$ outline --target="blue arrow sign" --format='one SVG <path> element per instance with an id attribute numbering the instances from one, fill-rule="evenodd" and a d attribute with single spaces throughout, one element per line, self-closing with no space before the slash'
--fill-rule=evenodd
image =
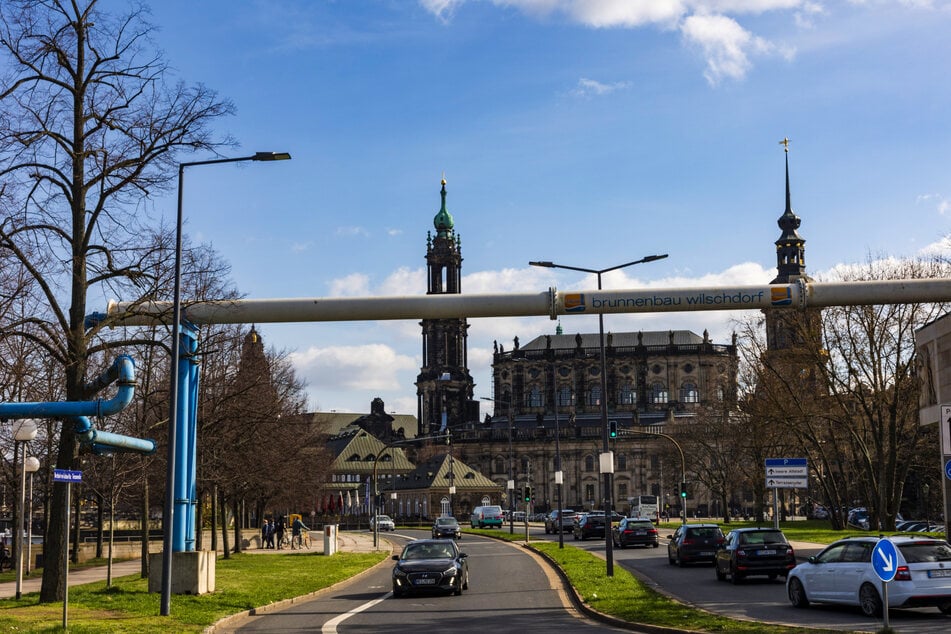
<path id="1" fill-rule="evenodd" d="M 949 460 L 945 465 L 945 474 L 948 479 L 951 480 L 951 460 Z"/>
<path id="2" fill-rule="evenodd" d="M 894 544 L 889 539 L 880 539 L 877 543 L 873 550 L 872 559 L 873 567 L 877 575 L 882 581 L 887 582 L 893 580 L 896 574 L 898 565 L 897 560 L 897 551 Z"/>

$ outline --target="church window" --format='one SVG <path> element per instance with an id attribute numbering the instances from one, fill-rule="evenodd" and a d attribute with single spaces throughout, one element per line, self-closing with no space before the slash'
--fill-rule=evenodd
<path id="1" fill-rule="evenodd" d="M 629 383 L 620 386 L 618 397 L 618 405 L 634 405 L 636 402 L 636 392 L 633 386 Z"/>
<path id="2" fill-rule="evenodd" d="M 558 391 L 558 405 L 561 407 L 571 406 L 574 405 L 574 399 L 571 390 L 568 386 L 562 386 Z"/>
<path id="3" fill-rule="evenodd" d="M 650 401 L 654 404 L 666 404 L 668 401 L 668 392 L 663 383 L 656 382 L 651 385 Z"/>
<path id="4" fill-rule="evenodd" d="M 599 384 L 598 385 L 594 385 L 590 388 L 588 398 L 588 404 L 593 406 L 594 405 L 600 405 L 601 401 L 601 388 Z"/>
<path id="5" fill-rule="evenodd" d="M 542 390 L 537 386 L 533 386 L 530 390 L 528 396 L 528 407 L 536 408 L 543 406 L 543 397 Z"/>
<path id="6" fill-rule="evenodd" d="M 681 388 L 680 400 L 685 403 L 699 403 L 699 393 L 696 384 L 691 382 L 684 382 Z"/>
<path id="7" fill-rule="evenodd" d="M 584 461 L 584 472 L 590 472 L 594 471 L 594 457 L 591 455 L 586 455 Z"/>

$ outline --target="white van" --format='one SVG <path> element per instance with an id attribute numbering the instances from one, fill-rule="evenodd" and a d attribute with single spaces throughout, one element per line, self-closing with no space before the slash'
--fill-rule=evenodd
<path id="1" fill-rule="evenodd" d="M 501 527 L 503 522 L 503 515 L 501 507 L 497 505 L 481 506 L 475 508 L 470 517 L 470 524 L 471 528 Z"/>

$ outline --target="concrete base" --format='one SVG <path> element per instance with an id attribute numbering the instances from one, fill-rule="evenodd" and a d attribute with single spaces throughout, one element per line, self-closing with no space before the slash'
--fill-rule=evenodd
<path id="1" fill-rule="evenodd" d="M 176 594 L 184 594 L 199 595 L 215 591 L 216 559 L 216 553 L 209 551 L 189 551 L 187 552 L 173 552 L 172 557 L 171 593 Z M 162 592 L 163 562 L 163 553 L 150 553 L 149 568 L 149 592 Z"/>

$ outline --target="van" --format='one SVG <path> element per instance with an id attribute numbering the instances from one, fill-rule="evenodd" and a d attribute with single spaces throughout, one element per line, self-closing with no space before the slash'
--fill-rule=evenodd
<path id="1" fill-rule="evenodd" d="M 501 528 L 503 520 L 503 515 L 501 507 L 496 504 L 491 506 L 479 506 L 474 509 L 470 517 L 470 524 L 472 528 L 477 528 L 496 527 Z"/>

